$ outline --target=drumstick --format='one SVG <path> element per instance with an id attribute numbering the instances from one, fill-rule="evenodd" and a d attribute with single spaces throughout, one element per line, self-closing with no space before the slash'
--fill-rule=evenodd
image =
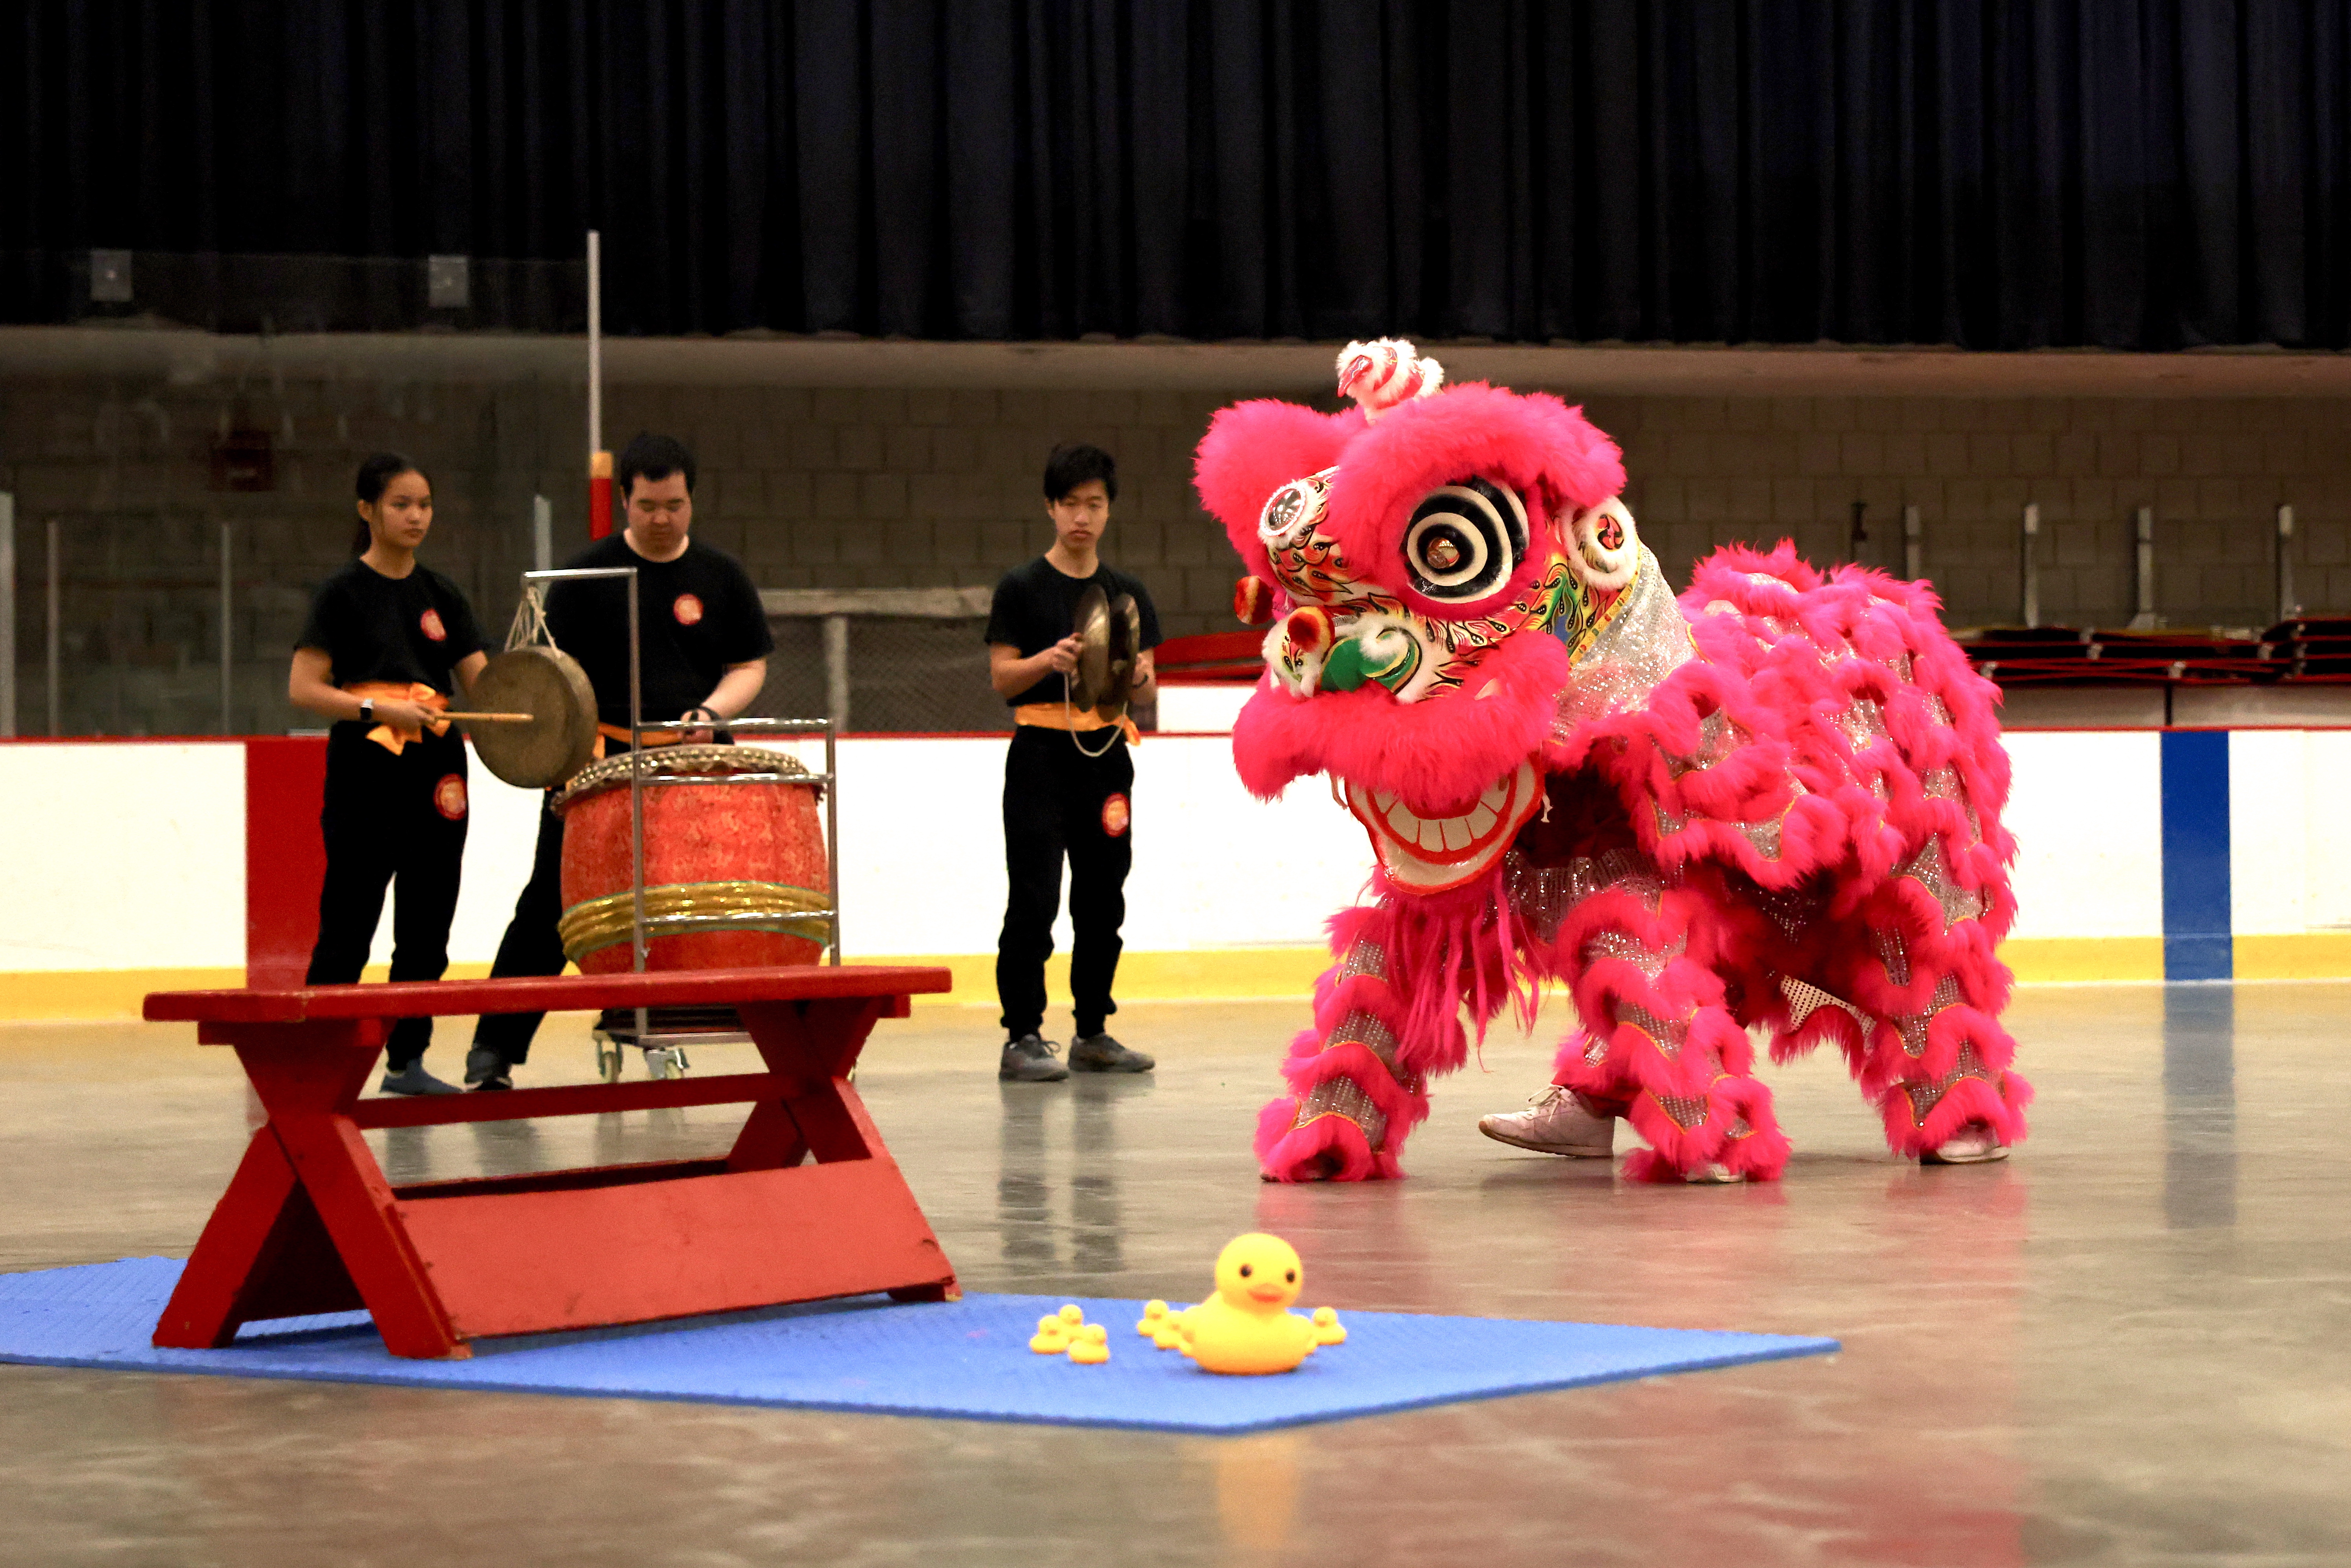
<path id="1" fill-rule="evenodd" d="M 525 713 L 444 711 L 434 716 L 438 720 L 447 720 L 492 723 L 528 723 L 537 722 L 535 715 Z"/>

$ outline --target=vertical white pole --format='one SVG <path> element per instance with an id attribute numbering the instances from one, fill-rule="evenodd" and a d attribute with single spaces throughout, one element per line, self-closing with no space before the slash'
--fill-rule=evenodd
<path id="1" fill-rule="evenodd" d="M 2039 620 L 2036 546 L 2040 517 L 2037 503 L 2027 503 L 2023 509 L 2021 541 L 2022 616 L 2026 628 L 2037 628 Z"/>
<path id="2" fill-rule="evenodd" d="M 220 616 L 219 641 L 221 717 L 219 732 L 225 736 L 232 733 L 233 673 L 233 527 L 225 522 L 221 525 Z"/>
<path id="3" fill-rule="evenodd" d="M 2275 519 L 2276 559 L 2275 587 L 2276 591 L 2276 620 L 2282 622 L 2294 617 L 2296 613 L 2290 552 L 2294 528 L 2294 507 L 2290 504 L 2281 504 L 2276 507 Z"/>
<path id="4" fill-rule="evenodd" d="M 1916 504 L 1905 505 L 1903 518 L 1905 578 L 1914 582 L 1924 578 L 1921 508 Z"/>
<path id="5" fill-rule="evenodd" d="M 847 732 L 850 716 L 849 623 L 846 615 L 835 614 L 825 617 L 823 624 L 824 655 L 829 715 L 836 734 Z"/>
<path id="6" fill-rule="evenodd" d="M 61 735 L 61 683 L 59 664 L 61 638 L 61 550 L 59 521 L 54 515 L 47 520 L 47 548 L 45 671 L 48 733 L 53 738 Z"/>
<path id="7" fill-rule="evenodd" d="M 2137 611 L 2132 624 L 2135 628 L 2151 630 L 2156 626 L 2156 580 L 2154 513 L 2151 507 L 2142 506 L 2137 512 L 2136 577 Z"/>
<path id="8" fill-rule="evenodd" d="M 15 497 L 12 493 L 0 492 L 0 737 L 14 737 L 16 734 L 16 674 Z"/>
<path id="9" fill-rule="evenodd" d="M 588 304 L 588 451 L 591 455 L 603 450 L 601 360 L 601 237 L 599 230 L 587 231 Z"/>
<path id="10" fill-rule="evenodd" d="M 552 507 L 549 499 L 542 496 L 533 496 L 533 551 L 534 570 L 543 571 L 552 569 Z"/>

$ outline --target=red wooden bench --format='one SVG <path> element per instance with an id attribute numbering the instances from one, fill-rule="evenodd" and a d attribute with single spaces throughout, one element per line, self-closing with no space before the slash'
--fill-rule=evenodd
<path id="1" fill-rule="evenodd" d="M 902 1301 L 956 1299 L 956 1275 L 847 1077 L 877 1019 L 906 1017 L 910 996 L 949 989 L 945 968 L 811 966 L 563 977 L 158 993 L 145 998 L 149 1020 L 197 1022 L 200 1043 L 234 1046 L 267 1116 L 206 1227 L 152 1338 L 159 1347 L 219 1348 L 251 1321 L 365 1308 L 394 1355 L 465 1357 L 474 1338 L 612 1324 L 879 1291 Z M 766 1068 L 764 1072 L 411 1098 L 359 1098 L 375 1071 L 390 1020 L 404 1017 L 720 1003 L 737 1007 Z M 726 1156 L 392 1186 L 361 1135 L 364 1130 L 728 1103 L 753 1107 Z"/>

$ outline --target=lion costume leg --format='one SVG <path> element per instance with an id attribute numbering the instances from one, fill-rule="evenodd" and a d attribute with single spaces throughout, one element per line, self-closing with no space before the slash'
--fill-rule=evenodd
<path id="1" fill-rule="evenodd" d="M 1398 1156 L 1407 1134 L 1428 1114 L 1427 1078 L 1458 1067 L 1468 1052 L 1458 1005 L 1430 1007 L 1415 991 L 1416 977 L 1406 971 L 1411 938 L 1395 929 L 1404 913 L 1392 901 L 1345 912 L 1332 923 L 1332 949 L 1339 962 L 1318 981 L 1313 1025 L 1297 1037 L 1281 1069 L 1290 1092 L 1270 1103 L 1261 1113 L 1254 1146 L 1266 1178 L 1285 1182 L 1393 1178 L 1402 1176 Z M 1416 983 L 1443 985 L 1455 977 L 1429 976 Z"/>
<path id="2" fill-rule="evenodd" d="M 1889 1149 L 1910 1157 L 1931 1155 L 1974 1125 L 1988 1131 L 2003 1148 L 2024 1138 L 2031 1086 L 2011 1069 L 2016 1045 L 1998 1019 L 2007 988 L 2005 970 L 1966 943 L 1964 927 L 1933 951 L 1907 939 L 1889 910 L 1870 925 L 1875 956 L 1848 971 L 1847 992 L 1873 1020 L 1858 1050 L 1848 1045 L 1847 1057 L 1864 1093 L 1881 1111 Z"/>
<path id="3" fill-rule="evenodd" d="M 1553 958 L 1585 1026 L 1567 1040 L 1553 1076 L 1591 1113 L 1625 1116 L 1650 1146 L 1629 1158 L 1625 1172 L 1638 1179 L 1668 1180 L 1725 1176 L 1766 1181 L 1781 1176 L 1790 1150 L 1776 1124 L 1769 1090 L 1752 1076 L 1752 1044 L 1727 1004 L 1723 966 L 1734 956 L 1728 949 L 1750 935 L 1706 884 L 1668 886 L 1636 878 L 1583 898 L 1561 925 Z"/>

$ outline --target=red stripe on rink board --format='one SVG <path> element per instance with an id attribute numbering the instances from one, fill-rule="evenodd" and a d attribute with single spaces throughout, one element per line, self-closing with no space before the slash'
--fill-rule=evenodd
<path id="1" fill-rule="evenodd" d="M 256 988 L 300 986 L 317 935 L 318 905 L 326 869 L 320 828 L 327 743 L 323 737 L 254 737 L 246 739 L 246 984 Z"/>

